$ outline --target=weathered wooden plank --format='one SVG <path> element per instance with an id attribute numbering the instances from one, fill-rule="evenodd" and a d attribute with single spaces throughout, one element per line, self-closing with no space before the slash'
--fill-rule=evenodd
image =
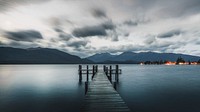
<path id="1" fill-rule="evenodd" d="M 120 96 L 118 92 L 115 90 L 110 82 L 104 72 L 99 72 L 97 73 L 96 73 L 92 81 L 88 83 L 88 90 L 86 95 L 85 98 L 84 102 L 81 108 L 81 111 L 86 112 L 130 112 L 130 110 L 126 104 Z"/>

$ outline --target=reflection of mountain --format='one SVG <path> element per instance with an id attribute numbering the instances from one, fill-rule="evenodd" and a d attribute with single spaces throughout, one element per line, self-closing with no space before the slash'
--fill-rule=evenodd
<path id="1" fill-rule="evenodd" d="M 0 63 L 9 64 L 26 64 L 30 63 L 35 64 L 68 64 L 85 63 L 90 63 L 92 62 L 86 59 L 81 59 L 80 57 L 72 55 L 69 54 L 55 49 L 43 48 L 39 48 L 23 49 L 7 47 L 0 47 Z"/>
<path id="2" fill-rule="evenodd" d="M 87 58 L 87 59 L 91 60 L 95 62 L 114 62 L 114 61 L 126 63 L 145 62 L 143 61 L 159 61 L 161 60 L 176 61 L 178 57 L 182 57 L 185 61 L 198 61 L 200 58 L 200 57 L 196 56 L 187 55 L 183 54 L 166 53 L 144 52 L 138 53 L 129 52 L 125 52 L 119 55 L 112 55 L 108 53 L 104 54 L 105 53 L 101 54 L 96 54 Z"/>

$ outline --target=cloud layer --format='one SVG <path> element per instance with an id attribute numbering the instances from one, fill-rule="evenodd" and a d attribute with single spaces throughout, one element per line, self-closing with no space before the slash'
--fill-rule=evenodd
<path id="1" fill-rule="evenodd" d="M 11 39 L 17 41 L 27 41 L 32 42 L 38 39 L 43 39 L 43 38 L 40 32 L 33 30 L 26 30 L 24 31 L 10 32 L 5 32 L 5 37 L 8 37 L 6 38 Z"/>
<path id="2" fill-rule="evenodd" d="M 77 28 L 73 30 L 72 34 L 76 37 L 82 37 L 97 36 L 106 36 L 108 35 L 106 31 L 107 30 L 113 30 L 115 29 L 115 25 L 111 22 L 106 22 L 98 25 L 92 26 L 85 26 L 81 28 Z"/>
<path id="3" fill-rule="evenodd" d="M 196 55 L 200 56 L 199 46 L 200 48 L 200 25 L 199 27 L 200 19 L 200 0 L 175 0 L 171 1 L 161 0 L 110 0 L 106 1 L 96 0 L 78 0 L 74 1 L 68 0 L 6 0 L 0 0 L 0 46 L 27 47 L 25 48 L 38 46 L 43 47 L 47 47 L 59 49 L 83 57 L 97 53 L 105 52 L 118 53 L 126 51 L 132 51 L 136 52 L 147 51 L 165 52 L 182 53 Z"/>

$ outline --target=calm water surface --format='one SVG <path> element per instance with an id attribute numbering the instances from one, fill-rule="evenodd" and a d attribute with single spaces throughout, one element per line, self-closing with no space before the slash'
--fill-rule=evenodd
<path id="1" fill-rule="evenodd" d="M 137 112 L 200 112 L 200 66 L 176 66 L 156 65 L 152 66 L 126 65 L 120 66 L 124 71 L 120 78 L 120 81 L 118 90 L 121 95 L 125 100 L 131 109 Z"/>
<path id="2" fill-rule="evenodd" d="M 74 112 L 78 111 L 84 96 L 84 90 L 78 82 L 77 65 L 7 65 L 5 66 L 1 65 L 0 68 L 0 112 L 65 112 L 69 111 Z"/>
<path id="3" fill-rule="evenodd" d="M 84 97 L 84 83 L 79 83 L 77 71 L 78 65 L 0 65 L 0 112 L 78 112 Z M 123 73 L 120 77 L 120 81 L 117 89 L 120 94 L 126 102 L 129 107 L 134 111 L 139 112 L 200 112 L 200 66 L 163 66 L 165 65 L 157 66 L 124 65 L 120 65 L 120 67 L 123 71 Z"/>

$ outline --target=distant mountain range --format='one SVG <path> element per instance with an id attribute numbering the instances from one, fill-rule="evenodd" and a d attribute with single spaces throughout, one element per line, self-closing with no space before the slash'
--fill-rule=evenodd
<path id="1" fill-rule="evenodd" d="M 176 61 L 178 57 L 182 57 L 185 61 L 199 61 L 200 57 L 196 56 L 182 54 L 166 53 L 145 52 L 138 53 L 130 52 L 125 52 L 121 54 L 117 55 L 111 55 L 110 53 L 106 53 L 96 54 L 92 56 L 82 59 L 80 57 L 63 52 L 55 49 L 45 48 L 33 48 L 25 49 L 6 47 L 0 47 L 0 64 L 90 64 L 94 63 L 111 64 L 134 64 L 147 61 L 159 61 L 161 60 L 166 61 L 164 60 L 172 61 Z"/>
<path id="2" fill-rule="evenodd" d="M 196 56 L 182 54 L 166 53 L 147 52 L 133 53 L 135 52 L 124 52 L 124 53 L 117 55 L 112 55 L 108 53 L 106 53 L 96 54 L 87 58 L 87 59 L 97 63 L 105 63 L 109 62 L 116 63 L 114 62 L 129 63 L 138 63 L 148 61 L 162 61 L 160 60 L 164 61 L 166 60 L 169 61 L 176 61 L 178 57 L 182 57 L 185 61 L 198 61 L 200 58 L 200 57 Z"/>
<path id="3" fill-rule="evenodd" d="M 85 59 L 81 59 L 80 57 L 63 52 L 55 49 L 43 48 L 37 48 L 23 49 L 7 47 L 0 47 L 0 64 L 76 64 L 93 63 L 92 61 Z"/>

